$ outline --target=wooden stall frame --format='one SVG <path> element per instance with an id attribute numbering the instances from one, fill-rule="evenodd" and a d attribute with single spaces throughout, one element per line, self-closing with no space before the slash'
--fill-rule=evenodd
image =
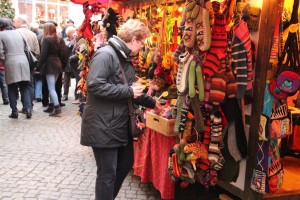
<path id="1" fill-rule="evenodd" d="M 262 6 L 262 11 L 260 21 L 259 37 L 257 49 L 257 54 L 256 61 L 254 82 L 253 93 L 253 101 L 252 105 L 250 125 L 248 147 L 248 155 L 245 176 L 244 191 L 228 182 L 222 181 L 218 181 L 218 185 L 222 188 L 234 195 L 242 199 L 247 200 L 258 200 L 263 199 L 263 195 L 255 192 L 250 188 L 252 175 L 252 171 L 255 167 L 257 163 L 257 158 L 256 158 L 258 147 L 258 129 L 260 120 L 260 116 L 262 112 L 264 99 L 263 98 L 266 85 L 267 73 L 269 65 L 270 67 L 269 58 L 271 49 L 272 37 L 274 32 L 276 20 L 277 13 L 279 9 L 280 4 L 281 0 L 264 0 Z"/>

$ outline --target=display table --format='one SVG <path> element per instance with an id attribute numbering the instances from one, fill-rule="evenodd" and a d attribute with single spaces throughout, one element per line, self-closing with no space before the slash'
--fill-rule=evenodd
<path id="1" fill-rule="evenodd" d="M 172 181 L 167 171 L 168 161 L 168 153 L 171 148 L 175 145 L 175 137 L 168 137 L 163 135 L 148 128 L 147 128 L 144 135 L 140 136 L 138 141 L 134 143 L 134 164 L 133 168 L 134 170 L 134 174 L 141 177 L 141 182 L 144 183 L 148 182 L 152 182 L 155 188 L 160 191 L 161 197 L 163 199 L 173 199 L 174 197 L 175 186 L 174 181 Z"/>

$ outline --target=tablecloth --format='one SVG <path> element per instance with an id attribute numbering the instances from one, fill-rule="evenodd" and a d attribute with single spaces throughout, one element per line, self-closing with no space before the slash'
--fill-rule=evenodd
<path id="1" fill-rule="evenodd" d="M 157 132 L 147 128 L 144 135 L 140 136 L 138 141 L 134 143 L 134 164 L 133 168 L 134 170 L 134 174 L 141 177 L 141 183 L 152 182 L 154 187 L 160 191 L 161 197 L 163 199 L 173 199 L 174 197 L 175 186 L 174 181 L 172 181 L 167 171 L 168 161 L 168 153 L 171 148 L 175 145 L 175 137 L 168 137 Z"/>

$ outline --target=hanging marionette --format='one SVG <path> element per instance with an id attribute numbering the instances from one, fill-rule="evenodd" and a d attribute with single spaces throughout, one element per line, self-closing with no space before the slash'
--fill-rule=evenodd
<path id="1" fill-rule="evenodd" d="M 117 13 L 111 8 L 109 8 L 102 21 L 103 21 L 102 27 L 106 28 L 107 34 L 107 40 L 114 35 L 117 35 L 117 29 L 119 25 L 118 18 L 118 13 Z"/>

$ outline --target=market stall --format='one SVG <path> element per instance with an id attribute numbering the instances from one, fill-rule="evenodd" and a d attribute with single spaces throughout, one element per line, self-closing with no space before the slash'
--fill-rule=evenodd
<path id="1" fill-rule="evenodd" d="M 181 190 L 189 190 L 189 186 L 198 184 L 208 190 L 218 185 L 241 199 L 264 199 L 279 194 L 287 180 L 284 175 L 284 166 L 279 153 L 284 151 L 281 140 L 292 135 L 297 138 L 299 133 L 294 131 L 290 112 L 294 104 L 288 106 L 287 99 L 298 91 L 300 86 L 300 76 L 298 48 L 299 40 L 299 29 L 298 16 L 299 0 L 294 1 L 290 13 L 285 7 L 283 0 L 246 1 L 202 1 L 198 0 L 176 1 L 108 1 L 105 7 L 100 1 L 82 2 L 75 1 L 82 4 L 85 19 L 79 29 L 83 34 L 78 53 L 82 78 L 77 88 L 86 96 L 85 81 L 88 71 L 90 58 L 95 51 L 105 45 L 105 41 L 117 32 L 117 27 L 129 18 L 138 18 L 143 21 L 150 27 L 152 34 L 146 41 L 143 50 L 132 59 L 138 83 L 144 85 L 146 93 L 156 98 L 164 107 L 164 112 L 157 113 L 153 110 L 145 110 L 146 128 L 144 133 L 134 144 L 135 151 L 134 174 L 141 177 L 141 182 L 152 182 L 155 188 L 159 190 L 163 199 L 175 199 L 175 183 L 180 185 Z M 299 188 L 280 196 L 291 196 L 300 194 Z M 287 36 L 281 42 L 281 36 Z M 80 108 L 84 110 L 84 102 Z"/>

